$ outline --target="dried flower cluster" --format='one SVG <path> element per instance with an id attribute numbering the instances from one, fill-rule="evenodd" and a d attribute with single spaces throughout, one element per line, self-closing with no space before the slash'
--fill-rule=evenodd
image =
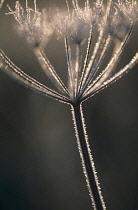
<path id="1" fill-rule="evenodd" d="M 25 11 L 23 8 L 18 1 L 17 1 L 15 5 L 15 11 L 12 10 L 8 4 L 8 7 L 10 12 L 6 14 L 13 14 L 15 19 L 18 23 L 18 31 L 26 37 L 28 43 L 32 44 L 33 46 L 37 46 L 41 45 L 41 47 L 45 46 L 46 43 L 48 39 L 52 32 L 48 19 L 48 16 L 45 10 L 44 10 L 41 12 L 40 13 L 36 6 L 36 1 L 34 1 L 34 9 L 30 8 L 28 5 L 28 1 L 26 1 L 26 6 Z"/>
<path id="2" fill-rule="evenodd" d="M 13 14 L 18 24 L 18 29 L 26 38 L 28 42 L 32 45 L 35 54 L 42 68 L 51 81 L 52 81 L 59 91 L 59 93 L 43 86 L 43 88 L 48 89 L 48 95 L 55 96 L 55 98 L 60 99 L 67 102 L 74 103 L 76 100 L 83 101 L 90 97 L 120 77 L 126 72 L 131 69 L 138 59 L 138 55 L 137 52 L 128 65 L 119 71 L 114 71 L 115 68 L 133 29 L 135 23 L 138 17 L 138 11 L 137 2 L 134 0 L 123 0 L 113 1 L 109 0 L 106 6 L 104 5 L 102 0 L 97 0 L 91 7 L 89 0 L 86 1 L 84 8 L 80 8 L 79 5 L 78 0 L 72 0 L 73 10 L 70 9 L 67 2 L 68 11 L 64 15 L 59 13 L 50 18 L 44 9 L 41 13 L 37 8 L 35 0 L 34 3 L 34 10 L 28 6 L 28 1 L 26 0 L 26 6 L 25 11 L 18 1 L 16 2 L 14 11 L 8 6 L 10 12 L 6 14 Z M 65 42 L 66 54 L 68 66 L 68 87 L 65 86 L 57 74 L 44 52 L 44 49 L 53 31 L 63 36 Z M 102 64 L 111 44 L 114 46 L 112 50 L 112 56 L 104 70 L 102 68 Z M 83 60 L 81 52 L 85 45 L 83 44 L 87 42 L 87 46 L 85 59 Z M 4 60 L 4 55 L 1 50 L 1 56 Z M 18 78 L 19 80 L 23 80 L 23 78 Z M 95 41 L 95 37 L 97 37 L 97 41 Z M 12 70 L 15 72 L 13 66 Z M 98 77 L 98 72 L 100 73 Z"/>
<path id="3" fill-rule="evenodd" d="M 88 141 L 86 134 L 82 111 L 80 107 L 80 104 L 121 77 L 138 62 L 138 51 L 134 56 L 130 62 L 123 68 L 117 71 L 117 65 L 123 51 L 129 39 L 136 21 L 138 18 L 138 8 L 136 0 L 109 0 L 105 6 L 102 0 L 96 0 L 91 6 L 89 0 L 86 0 L 84 8 L 80 8 L 78 0 L 72 0 L 73 9 L 71 10 L 67 1 L 67 12 L 63 13 L 58 13 L 54 16 L 50 17 L 45 10 L 39 11 L 36 5 L 36 0 L 34 0 L 34 10 L 28 6 L 28 1 L 26 0 L 26 6 L 25 11 L 17 0 L 13 11 L 8 5 L 9 10 L 8 15 L 13 15 L 18 24 L 18 31 L 26 37 L 27 41 L 32 47 L 38 61 L 41 67 L 44 71 L 46 75 L 56 87 L 57 91 L 51 89 L 30 77 L 12 63 L 2 50 L 0 50 L 0 68 L 14 78 L 23 84 L 43 94 L 51 97 L 65 103 L 72 105 L 73 118 L 75 125 L 78 146 L 81 158 L 83 169 L 94 209 L 106 209 L 101 193 Z M 44 49 L 53 32 L 63 37 L 66 53 L 68 72 L 68 83 L 67 88 L 50 62 L 45 53 Z M 109 61 L 104 68 L 102 67 L 105 59 Z M 86 51 L 84 59 L 83 57 L 82 50 Z M 2 6 L 3 0 L 0 2 L 0 7 Z"/>

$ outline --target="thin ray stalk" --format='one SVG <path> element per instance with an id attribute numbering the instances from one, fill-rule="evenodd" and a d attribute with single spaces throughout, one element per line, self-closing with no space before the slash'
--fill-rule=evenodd
<path id="1" fill-rule="evenodd" d="M 89 78 L 91 78 L 90 74 L 94 75 L 93 74 L 93 72 L 91 72 L 91 68 L 92 69 L 95 62 L 97 62 L 98 58 L 97 58 L 101 53 L 102 55 L 102 51 L 105 51 L 101 49 L 105 47 L 103 46 L 106 45 L 106 41 L 105 42 L 104 44 L 103 40 L 105 40 L 107 39 L 106 38 L 104 39 L 104 34 L 105 36 L 104 30 L 103 28 L 99 35 L 97 43 L 95 45 L 94 50 L 92 54 L 91 58 L 89 62 L 83 78 L 82 85 L 81 89 L 79 93 L 79 97 L 81 97 L 85 90 L 91 79 Z M 111 1 L 113 0 L 110 0 L 108 4 L 108 8 L 106 13 L 105 22 L 109 20 L 111 12 L 113 2 Z"/>
<path id="2" fill-rule="evenodd" d="M 86 70 L 86 73 L 85 73 L 83 81 L 81 90 L 80 91 L 79 96 L 80 98 L 86 89 L 86 83 L 88 84 L 87 80 L 89 80 L 89 74 L 91 73 L 91 69 L 92 69 L 95 62 L 96 59 L 97 61 L 97 56 L 99 53 L 100 55 L 102 51 L 101 47 L 102 49 L 101 45 L 105 46 L 103 44 L 104 42 L 103 41 L 105 33 L 104 34 L 104 29 L 102 29 L 99 34 L 98 40 L 96 44 L 95 45 L 94 50 L 92 54 L 91 58 L 88 64 L 88 66 Z M 107 9 L 105 18 L 104 22 L 105 20 L 105 23 L 109 21 L 111 13 L 113 2 L 112 0 L 109 0 L 107 7 Z"/>
<path id="3" fill-rule="evenodd" d="M 133 23 L 132 23 L 128 32 L 121 44 L 119 49 L 115 52 L 113 58 L 112 58 L 107 66 L 103 75 L 101 75 L 101 79 L 100 81 L 102 82 L 109 78 L 115 67 L 119 61 L 119 58 L 122 53 L 125 46 L 129 39 L 133 29 L 133 25 L 134 27 Z"/>
<path id="4" fill-rule="evenodd" d="M 82 95 L 86 88 L 86 83 L 88 83 L 87 80 L 89 80 L 89 75 L 93 66 L 94 63 L 96 59 L 98 52 L 99 54 L 99 49 L 101 53 L 101 47 L 100 47 L 102 43 L 104 35 L 106 34 L 104 34 L 104 30 L 103 28 L 99 35 L 97 43 L 95 45 L 94 50 L 92 54 L 91 58 L 88 64 L 88 66 L 85 72 L 82 83 L 82 87 L 79 94 L 79 98 Z M 108 3 L 107 11 L 106 13 L 105 22 L 109 20 L 111 12 L 112 4 L 113 4 L 112 0 L 110 0 Z"/>
<path id="5" fill-rule="evenodd" d="M 75 99 L 77 97 L 78 91 L 79 76 L 81 64 L 81 47 L 79 43 L 78 45 L 77 43 L 76 47 L 75 51 L 76 49 L 76 53 L 75 68 L 75 81 L 74 79 L 75 83 L 74 85 L 76 86 L 74 87 L 75 93 Z"/>
<path id="6" fill-rule="evenodd" d="M 4 2 L 4 0 L 1 0 L 0 4 L 0 8 L 1 8 Z"/>
<path id="7" fill-rule="evenodd" d="M 13 63 L 11 61 L 4 53 L 0 48 L 0 70 L 1 70 L 8 74 L 19 82 L 28 87 L 29 87 L 34 90 L 38 92 L 53 98 L 56 99 L 60 101 L 67 102 L 67 104 L 70 100 L 70 99 L 49 88 L 37 81 L 28 75 L 26 74 Z"/>
<path id="8" fill-rule="evenodd" d="M 83 79 L 86 72 L 86 68 L 88 64 L 90 54 L 90 50 L 92 42 L 93 31 L 93 27 L 91 27 L 90 31 L 90 35 L 89 35 L 87 47 L 86 56 L 84 62 L 82 73 L 79 87 L 79 91 L 78 91 L 79 93 L 82 87 Z"/>
<path id="9" fill-rule="evenodd" d="M 95 45 L 94 50 L 91 57 L 85 72 L 82 83 L 82 87 L 79 93 L 79 97 L 82 95 L 85 90 L 86 83 L 88 79 L 90 72 L 91 68 L 92 68 L 96 57 L 102 41 L 104 33 L 103 34 L 103 29 L 100 33 L 100 35 L 99 35 L 97 43 Z"/>
<path id="10" fill-rule="evenodd" d="M 102 71 L 102 72 L 92 84 L 86 89 L 85 93 L 90 91 L 91 89 L 93 92 L 93 89 L 92 89 L 95 85 L 96 83 L 96 86 L 101 84 L 106 80 L 107 80 L 110 74 L 113 70 L 113 67 L 114 69 L 116 64 L 117 64 L 119 56 L 120 56 L 126 44 L 127 43 L 130 36 L 132 32 L 133 26 L 134 26 L 133 23 L 132 23 L 128 33 L 127 34 L 125 38 L 122 42 L 118 50 L 117 50 L 112 58 L 105 69 L 105 70 Z"/>
<path id="11" fill-rule="evenodd" d="M 54 68 L 51 64 L 47 57 L 46 56 L 42 49 L 38 48 L 34 48 L 34 52 L 41 66 L 41 67 L 44 71 L 53 84 L 58 88 L 58 90 L 67 96 L 69 96 L 68 90 L 67 89 L 63 83 L 60 78 L 57 74 Z"/>
<path id="12" fill-rule="evenodd" d="M 100 55 L 94 64 L 94 66 L 92 70 L 91 69 L 92 74 L 90 76 L 89 80 L 89 84 L 91 84 L 91 82 L 92 82 L 95 75 L 98 71 L 103 60 L 106 54 L 106 52 L 108 49 L 108 48 L 110 45 L 112 39 L 110 35 L 108 35 L 107 39 L 106 39 L 104 44 L 103 49 Z"/>
<path id="13" fill-rule="evenodd" d="M 82 90 L 80 92 L 80 97 L 83 94 L 86 89 L 86 87 L 89 83 L 91 75 L 89 78 L 89 76 L 91 73 L 91 69 L 92 69 L 95 62 L 97 62 L 98 58 L 97 59 L 98 55 L 102 54 L 102 51 L 105 51 L 101 49 L 105 47 L 104 46 L 106 43 L 106 41 L 102 41 L 107 39 L 103 36 L 108 34 L 105 34 L 104 29 L 100 32 L 99 37 L 97 43 L 95 45 L 94 51 L 89 62 L 85 77 L 84 78 L 84 83 L 83 81 L 84 86 L 82 86 Z M 110 17 L 112 9 L 113 1 L 111 0 L 109 0 L 107 7 L 107 10 L 105 18 L 105 22 L 106 22 L 110 21 Z M 92 74 L 93 76 L 93 71 Z"/>
<path id="14" fill-rule="evenodd" d="M 134 65 L 138 63 L 138 53 L 135 54 L 135 55 L 129 63 L 117 73 L 109 79 L 101 84 L 101 86 L 97 85 L 95 85 L 93 90 L 92 91 L 88 91 L 83 97 L 82 95 L 82 102 L 83 102 L 89 98 L 93 96 L 102 90 L 107 87 L 111 84 L 115 82 L 126 74 L 130 70 L 134 67 Z"/>
<path id="15" fill-rule="evenodd" d="M 79 8 L 78 1 L 76 0 L 72 0 L 72 3 L 75 9 L 77 10 Z"/>
<path id="16" fill-rule="evenodd" d="M 72 67 L 71 52 L 70 46 L 69 43 L 67 35 L 66 37 L 65 35 L 64 40 L 66 55 L 67 62 L 68 72 L 68 86 L 69 92 L 72 92 L 73 88 L 73 82 Z"/>
<path id="17" fill-rule="evenodd" d="M 91 154 L 90 146 L 88 140 L 86 133 L 85 125 L 83 115 L 81 104 L 78 102 L 76 103 L 71 105 L 72 114 L 73 118 L 76 136 L 77 140 L 78 148 L 81 160 L 82 166 L 86 181 L 89 193 L 92 203 L 94 210 L 106 210 L 105 204 L 102 197 L 99 183 L 95 168 L 93 158 Z"/>
<path id="18" fill-rule="evenodd" d="M 96 55 L 99 57 L 95 58 L 94 64 L 93 62 L 93 67 L 92 67 L 90 72 L 89 73 L 88 77 L 83 87 L 83 91 L 81 92 L 80 97 L 81 97 L 84 92 L 85 94 L 85 91 L 90 84 L 91 84 L 91 80 L 92 82 L 95 75 L 99 69 L 102 61 L 104 57 L 109 45 L 110 45 L 111 38 L 109 34 L 105 40 L 104 40 L 102 48 L 104 49 L 99 49 L 100 53 L 99 51 L 99 55 Z"/>

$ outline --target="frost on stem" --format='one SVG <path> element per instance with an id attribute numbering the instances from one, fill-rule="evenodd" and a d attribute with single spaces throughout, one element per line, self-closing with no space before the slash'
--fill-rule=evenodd
<path id="1" fill-rule="evenodd" d="M 4 2 L 4 0 L 1 0 L 0 3 L 0 10 Z"/>
<path id="2" fill-rule="evenodd" d="M 106 209 L 105 205 L 101 192 L 100 183 L 99 183 L 97 174 L 94 163 L 93 158 L 91 152 L 90 146 L 88 141 L 88 137 L 86 132 L 86 128 L 84 120 L 82 108 L 80 104 L 76 104 L 71 106 L 72 114 L 77 141 L 78 148 L 81 160 L 82 166 L 86 181 L 89 193 L 92 203 L 93 209 L 95 210 L 99 210 L 103 209 L 104 210 Z"/>
<path id="3" fill-rule="evenodd" d="M 99 85 L 99 84 L 95 82 L 95 85 L 93 86 L 92 87 L 89 92 L 89 89 L 84 95 L 83 100 L 85 100 L 94 95 L 100 91 L 107 87 L 111 84 L 115 82 L 119 79 L 130 70 L 134 67 L 134 65 L 138 63 L 138 53 L 136 53 L 136 54 L 132 59 L 126 66 L 113 76 L 111 78 L 104 82 Z M 100 85 L 100 89 L 99 87 Z M 93 95 L 92 93 L 93 91 Z"/>
<path id="4" fill-rule="evenodd" d="M 25 73 L 13 63 L 12 62 L 4 53 L 0 48 L 0 70 L 4 71 L 5 73 L 9 75 L 20 83 L 31 89 L 32 89 L 42 94 L 50 97 L 63 102 L 68 103 L 69 99 L 65 97 L 53 90 L 47 87 L 34 79 Z"/>
<path id="5" fill-rule="evenodd" d="M 105 6 L 103 0 L 95 0 L 95 3 L 90 4 L 89 0 L 86 0 L 84 7 L 80 8 L 78 0 L 72 0 L 73 10 L 70 9 L 67 0 L 67 12 L 64 13 L 59 11 L 55 16 L 52 16 L 50 21 L 44 9 L 41 13 L 36 6 L 36 0 L 34 0 L 34 10 L 28 6 L 28 1 L 26 0 L 26 8 L 24 9 L 17 0 L 16 2 L 14 11 L 8 6 L 10 11 L 6 14 L 12 14 L 18 23 L 18 31 L 25 35 L 27 40 L 31 45 L 38 61 L 46 76 L 50 79 L 57 89 L 57 92 L 38 82 L 26 74 L 12 63 L 8 57 L 0 49 L 0 69 L 7 73 L 14 78 L 26 86 L 39 92 L 58 100 L 72 105 L 73 111 L 73 116 L 77 140 L 83 168 L 94 209 L 99 205 L 98 210 L 105 209 L 105 207 L 99 186 L 97 177 L 86 133 L 83 119 L 82 110 L 77 111 L 76 106 L 85 100 L 94 95 L 121 77 L 131 69 L 138 61 L 138 54 L 137 52 L 128 64 L 118 71 L 117 70 L 117 65 L 134 28 L 135 23 L 138 18 L 138 8 L 136 0 L 108 0 Z M 68 87 L 66 87 L 45 54 L 44 48 L 53 31 L 64 39 L 68 70 Z M 92 191 L 91 174 L 93 174 L 93 178 L 95 185 Z M 107 62 L 104 69 L 102 68 L 105 58 Z M 0 2 L 0 7 L 2 6 L 3 0 Z M 85 145 L 80 144 L 85 141 Z M 83 49 L 85 53 L 82 53 Z"/>

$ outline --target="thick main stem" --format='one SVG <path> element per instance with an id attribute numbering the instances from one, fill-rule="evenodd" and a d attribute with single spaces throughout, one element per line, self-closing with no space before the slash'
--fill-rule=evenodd
<path id="1" fill-rule="evenodd" d="M 101 192 L 98 180 L 98 177 L 97 177 L 93 159 L 91 153 L 90 147 L 88 141 L 88 139 L 86 133 L 83 115 L 82 108 L 80 103 L 76 103 L 72 105 L 72 112 L 75 128 L 76 135 L 78 147 L 81 159 L 83 171 L 85 176 L 87 185 L 92 202 L 92 207 L 93 205 L 94 210 L 104 210 L 106 209 Z"/>

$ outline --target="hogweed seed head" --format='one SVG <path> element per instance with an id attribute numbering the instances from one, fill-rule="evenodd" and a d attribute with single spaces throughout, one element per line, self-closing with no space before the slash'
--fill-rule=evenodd
<path id="1" fill-rule="evenodd" d="M 10 12 L 5 14 L 10 14 L 14 15 L 15 20 L 18 22 L 18 29 L 19 33 L 20 33 L 26 37 L 28 43 L 35 47 L 35 46 L 39 46 L 44 47 L 46 44 L 52 32 L 52 28 L 48 19 L 48 16 L 45 9 L 44 8 L 40 13 L 36 6 L 36 1 L 34 1 L 34 9 L 28 7 L 28 1 L 26 0 L 26 9 L 24 10 L 20 3 L 17 1 L 15 5 L 15 11 L 13 11 L 8 5 Z"/>
<path id="2" fill-rule="evenodd" d="M 117 1 L 116 5 L 120 11 L 121 11 L 132 20 L 135 22 L 138 18 L 138 8 L 137 1 L 135 0 L 118 0 L 118 3 Z"/>
<path id="3" fill-rule="evenodd" d="M 73 0 L 73 6 L 79 18 L 81 19 L 86 23 L 93 26 L 96 23 L 100 21 L 101 16 L 103 12 L 103 1 L 100 0 L 95 2 L 93 6 L 94 7 L 90 7 L 90 5 L 89 0 L 88 0 L 85 2 L 85 6 L 84 8 L 80 8 L 77 0 Z"/>
<path id="4" fill-rule="evenodd" d="M 49 22 L 45 11 L 39 12 L 36 6 L 36 0 L 34 0 L 34 9 L 28 8 L 28 1 L 26 0 L 26 6 L 25 11 L 18 1 L 16 1 L 14 12 L 9 6 L 10 12 L 7 14 L 12 14 L 19 25 L 19 29 L 26 37 L 28 42 L 32 44 L 34 48 L 34 53 L 46 75 L 56 87 L 57 91 L 49 88 L 30 77 L 12 63 L 8 57 L 0 49 L 0 67 L 1 69 L 26 86 L 43 94 L 51 97 L 65 103 L 72 105 L 78 146 L 82 161 L 82 165 L 94 209 L 106 209 L 101 193 L 94 165 L 86 135 L 82 111 L 78 106 L 82 102 L 106 87 L 118 79 L 131 69 L 138 61 L 138 53 L 136 53 L 130 62 L 125 67 L 118 71 L 115 71 L 118 62 L 132 31 L 134 24 L 138 17 L 138 8 L 135 0 L 112 0 L 108 0 L 107 4 L 105 7 L 102 0 L 96 0 L 92 9 L 90 6 L 89 0 L 86 0 L 84 8 L 80 8 L 79 5 L 78 0 L 72 0 L 73 8 L 71 12 L 67 1 L 68 14 L 58 13 L 56 17 L 57 18 L 51 17 L 52 23 Z M 68 89 L 64 84 L 58 75 L 55 69 L 47 58 L 43 49 L 47 41 L 51 34 L 51 24 L 64 38 L 67 62 L 68 70 Z M 112 52 L 104 69 L 102 69 L 104 59 L 107 55 L 108 50 L 111 45 L 112 47 Z M 83 59 L 82 53 L 83 44 L 87 39 L 87 46 L 85 58 Z M 93 173 L 88 169 L 93 169 Z M 92 187 L 94 182 L 96 187 Z M 0 8 L 3 2 L 1 1 Z"/>
<path id="5" fill-rule="evenodd" d="M 26 6 L 25 11 L 18 1 L 16 1 L 15 8 L 15 12 L 9 7 L 10 12 L 7 14 L 12 14 L 19 25 L 19 30 L 26 35 L 28 42 L 35 46 L 34 52 L 42 68 L 48 77 L 56 87 L 60 93 L 54 91 L 54 99 L 56 93 L 58 99 L 65 102 L 74 103 L 78 101 L 82 102 L 119 78 L 136 64 L 138 59 L 138 55 L 137 53 L 129 63 L 121 71 L 116 71 L 117 64 L 128 40 L 132 32 L 135 23 L 138 17 L 138 8 L 136 0 L 108 0 L 106 5 L 104 5 L 103 0 L 97 0 L 91 6 L 89 0 L 86 0 L 84 8 L 80 8 L 78 0 L 72 0 L 73 9 L 71 10 L 69 7 L 68 1 L 66 0 L 67 6 L 67 12 L 60 12 L 58 11 L 56 15 L 51 16 L 51 21 L 48 20 L 48 17 L 45 11 L 39 12 L 36 6 L 36 1 L 34 0 L 34 9 L 28 7 L 28 1 L 26 0 Z M 58 32 L 64 38 L 68 69 L 68 87 L 66 87 L 47 58 L 43 49 L 51 34 L 51 25 L 53 26 L 53 30 Z M 108 59 L 105 69 L 102 69 L 103 63 L 110 46 L 111 53 L 112 57 Z M 82 51 L 86 46 L 82 44 L 87 43 L 86 54 L 83 60 Z M 53 89 L 48 91 L 48 95 L 53 96 Z M 5 55 L 1 51 L 1 57 L 6 59 Z M 14 66 L 11 65 L 14 72 Z"/>
<path id="6" fill-rule="evenodd" d="M 69 38 L 72 43 L 81 45 L 82 44 L 84 43 L 88 35 L 89 31 L 89 26 L 87 24 L 86 25 L 82 19 L 81 20 L 74 9 L 72 12 L 68 13 L 58 12 L 57 15 L 54 16 L 52 22 L 54 27 L 57 31 L 60 34 L 64 36 Z"/>

